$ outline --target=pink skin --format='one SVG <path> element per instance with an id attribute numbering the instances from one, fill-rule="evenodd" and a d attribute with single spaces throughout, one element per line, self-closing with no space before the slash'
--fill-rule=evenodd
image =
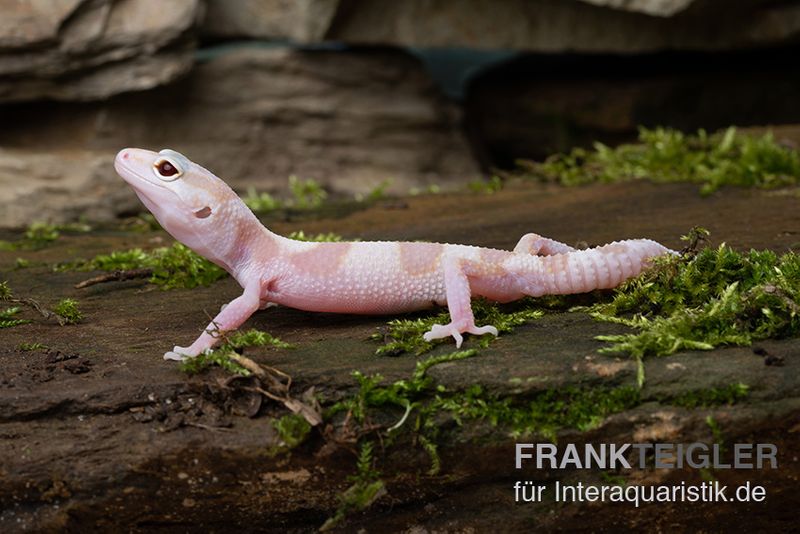
<path id="1" fill-rule="evenodd" d="M 460 348 L 464 333 L 498 335 L 495 326 L 475 326 L 470 300 L 474 294 L 504 303 L 529 295 L 578 293 L 615 286 L 639 274 L 653 257 L 674 252 L 651 240 L 628 240 L 582 251 L 532 233 L 522 237 L 512 252 L 462 245 L 394 242 L 309 243 L 290 240 L 267 230 L 239 198 L 223 181 L 175 151 L 163 150 L 159 153 L 140 149 L 122 149 L 116 157 L 115 168 L 161 224 L 176 239 L 227 270 L 244 289 L 243 294 L 227 304 L 189 347 L 176 346 L 163 357 L 176 360 L 197 356 L 218 343 L 218 333 L 237 329 L 257 310 L 273 303 L 311 311 L 372 314 L 393 314 L 447 304 L 452 321 L 446 325 L 435 325 L 423 336 L 428 341 L 452 336 Z"/>

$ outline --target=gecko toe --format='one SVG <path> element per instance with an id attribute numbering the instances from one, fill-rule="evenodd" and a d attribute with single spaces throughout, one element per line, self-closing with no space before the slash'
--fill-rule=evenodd
<path id="1" fill-rule="evenodd" d="M 497 337 L 499 333 L 496 327 L 489 325 L 485 325 L 487 326 L 479 327 L 476 326 L 469 329 L 468 332 L 475 335 L 480 335 L 491 334 Z"/>
<path id="2" fill-rule="evenodd" d="M 184 357 L 184 356 L 176 352 L 172 351 L 168 351 L 163 355 L 163 359 L 169 361 L 183 361 Z"/>
<path id="3" fill-rule="evenodd" d="M 452 336 L 456 343 L 456 347 L 460 348 L 463 342 L 463 337 L 457 327 L 451 323 L 447 325 L 442 325 L 434 324 L 429 331 L 423 334 L 423 339 L 429 342 L 434 340 Z"/>

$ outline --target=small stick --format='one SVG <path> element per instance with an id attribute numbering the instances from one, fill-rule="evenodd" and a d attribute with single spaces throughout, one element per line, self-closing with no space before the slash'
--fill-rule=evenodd
<path id="1" fill-rule="evenodd" d="M 147 278 L 153 275 L 153 269 L 147 268 L 140 268 L 142 269 L 119 270 L 96 276 L 78 283 L 74 287 L 79 289 L 101 283 L 116 281 L 124 281 L 134 279 Z"/>

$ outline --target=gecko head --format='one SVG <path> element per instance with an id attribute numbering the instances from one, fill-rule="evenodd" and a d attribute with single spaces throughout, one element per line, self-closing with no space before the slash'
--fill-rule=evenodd
<path id="1" fill-rule="evenodd" d="M 137 195 L 167 231 L 180 240 L 184 240 L 187 233 L 197 234 L 199 229 L 207 225 L 215 225 L 215 217 L 225 206 L 231 198 L 239 198 L 222 180 L 176 151 L 165 149 L 157 153 L 145 149 L 125 148 L 118 153 L 115 160 L 115 169 L 122 178 L 132 186 Z"/>

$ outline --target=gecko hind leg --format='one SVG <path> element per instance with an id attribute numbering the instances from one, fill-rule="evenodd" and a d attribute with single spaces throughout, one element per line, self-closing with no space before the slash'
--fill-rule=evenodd
<path id="1" fill-rule="evenodd" d="M 476 276 L 479 267 L 467 260 L 453 257 L 443 259 L 443 265 L 447 303 L 451 318 L 451 322 L 446 325 L 434 324 L 431 329 L 423 335 L 425 342 L 452 336 L 456 342 L 456 347 L 460 348 L 463 342 L 462 334 L 467 333 L 475 335 L 482 335 L 490 333 L 497 337 L 498 331 L 494 326 L 488 325 L 480 327 L 475 325 L 471 304 L 471 291 L 469 281 L 469 273 L 473 272 Z"/>
<path id="2" fill-rule="evenodd" d="M 534 233 L 529 233 L 522 236 L 513 250 L 514 253 L 523 254 L 547 256 L 557 254 L 573 252 L 577 249 L 563 243 L 544 237 Z"/>

